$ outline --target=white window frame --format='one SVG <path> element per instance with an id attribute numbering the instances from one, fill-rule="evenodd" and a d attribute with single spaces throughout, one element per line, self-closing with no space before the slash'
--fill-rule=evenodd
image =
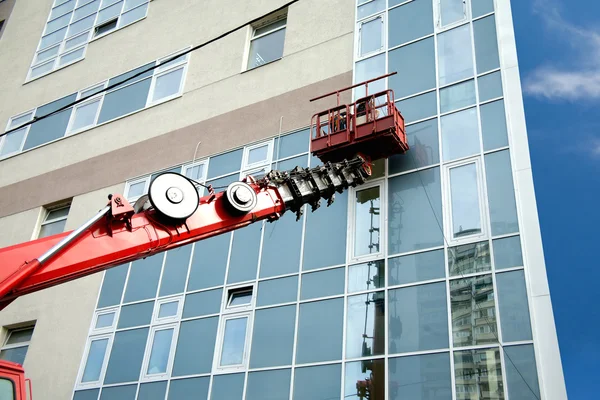
<path id="1" fill-rule="evenodd" d="M 356 26 L 357 33 L 355 41 L 355 47 L 356 61 L 363 60 L 384 52 L 387 46 L 386 41 L 387 35 L 386 19 L 385 17 L 387 13 L 384 12 L 368 17 L 358 22 Z M 370 23 L 377 20 L 377 19 L 381 19 L 381 40 L 382 46 L 378 49 L 361 55 L 362 33 L 362 28 L 364 24 Z"/>
<path id="2" fill-rule="evenodd" d="M 100 387 L 104 380 L 111 351 L 114 338 L 114 333 L 106 333 L 108 334 L 103 334 L 91 336 L 87 340 L 77 378 L 76 389 L 87 389 Z M 99 379 L 96 381 L 82 382 L 83 376 L 90 352 L 92 341 L 108 339 L 107 345 L 101 367 L 100 372 Z"/>
<path id="3" fill-rule="evenodd" d="M 157 67 L 154 70 L 151 79 L 152 79 L 146 102 L 146 107 L 162 103 L 178 97 L 182 96 L 185 85 L 189 63 L 190 55 L 186 54 L 183 59 L 169 66 Z M 155 100 L 152 100 L 155 92 L 156 84 L 157 79 L 178 69 L 182 69 L 182 75 L 177 92 L 166 97 Z M 159 65 L 163 62 L 188 50 L 189 49 L 184 49 L 157 60 L 156 65 Z"/>
<path id="4" fill-rule="evenodd" d="M 97 125 L 97 123 L 102 106 L 104 98 L 104 96 L 100 95 L 97 98 L 96 96 L 74 106 L 70 116 L 70 118 L 65 135 L 68 136 L 87 130 Z M 94 120 L 91 124 L 81 127 L 73 131 L 73 125 L 75 121 L 75 117 L 76 113 L 79 108 L 83 107 L 95 102 L 99 102 L 98 108 L 95 115 Z"/>
<path id="5" fill-rule="evenodd" d="M 204 184 L 206 180 L 208 167 L 208 160 L 206 159 L 207 160 L 196 161 L 182 166 L 182 175 L 186 176 L 186 177 L 194 182 L 196 182 Z M 197 179 L 192 178 L 187 175 L 189 170 L 193 169 L 194 168 L 198 166 L 202 166 L 203 167 L 203 171 L 200 177 Z"/>
<path id="6" fill-rule="evenodd" d="M 435 0 L 436 3 L 433 10 L 434 14 L 435 28 L 436 32 L 439 32 L 451 29 L 455 27 L 465 23 L 469 20 L 470 16 L 470 0 L 462 0 L 463 3 L 464 17 L 463 19 L 456 21 L 447 25 L 442 25 L 442 6 L 441 2 L 444 0 Z"/>
<path id="7" fill-rule="evenodd" d="M 135 203 L 139 198 L 148 193 L 151 175 L 149 175 L 144 177 L 129 181 L 126 182 L 124 193 L 125 193 L 125 197 L 128 201 L 130 203 Z M 131 187 L 132 186 L 143 182 L 144 184 L 144 189 L 142 195 L 133 197 L 129 196 L 129 191 Z"/>
<path id="8" fill-rule="evenodd" d="M 213 358 L 213 371 L 220 372 L 229 371 L 227 372 L 241 371 L 245 370 L 248 363 L 249 355 L 249 346 L 251 338 L 251 333 L 253 324 L 252 311 L 246 311 L 244 312 L 240 312 L 225 314 L 220 318 L 219 327 L 217 335 L 217 344 L 215 347 L 216 354 Z M 228 320 L 247 318 L 245 341 L 244 344 L 244 349 L 242 353 L 242 363 L 234 365 L 221 366 L 222 350 L 223 352 L 225 328 Z M 253 298 L 252 303 L 253 303 L 255 295 L 253 291 Z M 238 306 L 241 307 L 247 308 L 247 306 Z"/>
<path id="9" fill-rule="evenodd" d="M 368 182 L 350 190 L 348 198 L 349 203 L 348 210 L 348 232 L 354 233 L 356 229 L 355 212 L 356 214 L 356 196 L 357 192 L 369 189 L 375 187 L 379 187 L 380 193 L 380 216 L 380 229 L 379 233 L 380 241 L 378 252 L 359 256 L 355 256 L 355 249 L 356 247 L 354 234 L 347 236 L 347 259 L 349 263 L 360 263 L 368 261 L 379 260 L 385 257 L 387 238 L 386 234 L 387 208 L 383 204 L 387 196 L 385 179 L 378 179 L 372 182 Z"/>
<path id="10" fill-rule="evenodd" d="M 51 207 L 43 207 L 42 217 L 39 225 L 36 232 L 35 237 L 39 238 L 40 232 L 41 234 L 42 227 L 48 224 L 65 220 L 67 220 L 70 212 L 71 202 L 65 203 Z M 70 209 L 66 216 L 55 218 L 50 220 L 46 220 L 51 212 L 63 209 L 67 209 L 66 208 Z"/>
<path id="11" fill-rule="evenodd" d="M 480 156 L 476 156 L 471 158 L 455 162 L 449 163 L 443 166 L 443 200 L 445 204 L 444 209 L 448 211 L 444 215 L 445 234 L 449 245 L 453 246 L 477 242 L 488 238 L 487 197 L 485 192 L 482 161 Z M 479 205 L 481 232 L 457 238 L 454 237 L 453 228 L 453 215 L 451 191 L 450 171 L 455 168 L 466 166 L 471 164 L 475 164 L 477 176 L 476 182 L 478 186 L 477 188 Z"/>
<path id="12" fill-rule="evenodd" d="M 265 175 L 271 171 L 271 164 L 269 164 L 262 167 L 252 169 L 248 170 L 242 171 L 240 173 L 239 179 L 242 180 L 251 175 L 254 176 L 254 175 L 259 176 L 264 174 Z M 261 174 L 256 174 L 259 173 Z"/>
<path id="13" fill-rule="evenodd" d="M 31 339 L 28 341 L 11 344 L 7 344 L 9 340 L 13 333 L 31 329 L 32 331 L 32 336 L 35 329 L 35 325 L 32 326 L 26 326 L 12 329 L 8 329 L 8 334 L 7 334 L 3 345 L 0 349 L 0 351 L 14 349 L 14 348 L 25 347 L 26 345 L 28 348 L 31 342 Z"/>
<path id="14" fill-rule="evenodd" d="M 244 147 L 241 170 L 244 171 L 254 170 L 258 170 L 265 166 L 272 164 L 274 142 L 271 138 L 271 140 L 264 142 L 259 143 Z M 249 163 L 249 156 L 251 151 L 266 146 L 267 146 L 267 159 L 258 162 Z"/>
<path id="15" fill-rule="evenodd" d="M 11 124 L 15 119 L 19 119 L 28 114 L 31 114 L 31 117 L 25 122 L 28 122 L 32 120 L 38 108 L 35 108 L 28 111 L 19 114 L 10 118 L 9 119 L 6 125 L 5 132 L 18 127 L 16 126 L 11 128 Z M 12 156 L 21 152 L 26 141 L 31 127 L 31 124 L 23 128 L 26 130 L 19 148 L 19 150 L 0 156 L 0 160 Z M 5 136 L 0 137 L 0 151 L 1 151 L 8 135 L 3 135 Z"/>
<path id="16" fill-rule="evenodd" d="M 142 372 L 140 381 L 144 382 L 162 380 L 171 376 L 179 330 L 179 323 L 172 323 L 168 324 L 163 324 L 152 327 L 149 335 L 142 365 Z M 165 372 L 150 374 L 147 372 L 150 360 L 156 332 L 164 330 L 169 330 L 173 330 L 167 363 Z"/>
<path id="17" fill-rule="evenodd" d="M 120 307 L 112 307 L 110 308 L 102 309 L 95 312 L 92 323 L 91 330 L 91 334 L 93 335 L 105 333 L 111 333 L 115 328 L 117 324 L 120 313 Z M 96 328 L 96 325 L 100 316 L 112 313 L 114 314 L 113 322 L 109 327 Z"/>
<path id="18" fill-rule="evenodd" d="M 156 301 L 155 306 L 153 313 L 152 320 L 152 324 L 155 325 L 176 322 L 180 319 L 182 312 L 184 303 L 183 296 L 173 296 L 160 299 Z M 165 317 L 159 318 L 159 313 L 161 305 L 171 303 L 173 302 L 178 302 L 177 309 L 176 313 L 174 315 Z"/>
<path id="19" fill-rule="evenodd" d="M 250 68 L 249 66 L 250 56 L 253 41 L 261 38 L 276 32 L 283 29 L 287 29 L 287 23 L 288 13 L 286 9 L 285 14 L 281 14 L 282 16 L 281 18 L 277 18 L 273 21 L 268 23 L 262 24 L 257 24 L 257 26 L 250 26 L 249 37 L 247 41 L 247 48 L 245 52 L 244 63 L 242 67 L 242 72 L 246 71 L 250 71 L 260 67 L 271 63 L 279 60 L 283 58 L 285 51 L 285 35 L 284 38 L 284 46 L 281 57 L 278 58 L 272 61 L 266 62 L 264 64 Z M 256 35 L 256 31 L 263 28 L 278 22 L 283 19 L 287 20 L 284 25 L 273 29 L 263 33 L 259 35 Z"/>

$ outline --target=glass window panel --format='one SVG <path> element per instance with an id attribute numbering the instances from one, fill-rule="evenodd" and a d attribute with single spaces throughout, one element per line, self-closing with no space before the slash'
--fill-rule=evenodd
<path id="1" fill-rule="evenodd" d="M 241 167 L 242 156 L 243 154 L 243 149 L 239 149 L 230 152 L 211 157 L 209 161 L 208 178 L 212 178 L 234 172 L 239 171 Z"/>
<path id="2" fill-rule="evenodd" d="M 31 70 L 30 77 L 34 78 L 41 75 L 53 70 L 55 60 L 53 60 L 41 65 L 37 67 L 33 67 Z"/>
<path id="3" fill-rule="evenodd" d="M 394 90 L 395 98 L 401 98 L 430 89 L 435 88 L 436 84 L 434 38 L 427 38 L 422 40 L 389 52 L 389 72 L 397 72 L 397 74 L 389 78 L 389 88 Z"/>
<path id="4" fill-rule="evenodd" d="M 166 372 L 174 329 L 165 329 L 161 330 L 157 330 L 154 335 L 147 372 L 149 374 L 165 373 Z"/>
<path id="5" fill-rule="evenodd" d="M 28 346 L 23 346 L 21 347 L 17 347 L 13 348 L 5 349 L 0 352 L 0 360 L 11 361 L 22 365 L 24 362 L 28 348 Z"/>
<path id="6" fill-rule="evenodd" d="M 105 339 L 94 340 L 91 342 L 90 347 L 85 366 L 82 378 L 82 382 L 94 382 L 99 380 L 108 342 L 108 338 L 103 338 Z"/>
<path id="7" fill-rule="evenodd" d="M 310 367 L 299 368 L 295 369 L 295 373 L 293 399 L 296 400 L 335 399 L 339 399 L 340 395 L 341 369 L 341 364 L 329 365 Z"/>
<path id="8" fill-rule="evenodd" d="M 183 318 L 215 314 L 220 311 L 222 296 L 222 289 L 218 289 L 190 294 L 186 296 L 183 312 Z"/>
<path id="9" fill-rule="evenodd" d="M 65 54 L 60 57 L 59 61 L 59 65 L 62 66 L 77 60 L 83 58 L 86 49 L 87 48 L 83 47 L 79 49 Z"/>
<path id="10" fill-rule="evenodd" d="M 390 290 L 388 294 L 389 336 L 389 353 L 400 353 L 444 348 L 448 348 L 448 331 L 446 289 L 444 282 Z"/>
<path id="11" fill-rule="evenodd" d="M 22 128 L 22 129 L 12 132 L 4 136 L 4 141 L 2 146 L 0 149 L 0 156 L 4 156 L 18 151 L 20 150 L 26 133 L 28 128 Z M 0 143 L 2 140 L 0 138 Z"/>
<path id="12" fill-rule="evenodd" d="M 137 389 L 137 384 L 132 385 L 121 386 L 111 387 L 107 387 L 103 388 L 100 400 L 134 400 L 136 395 Z"/>
<path id="13" fill-rule="evenodd" d="M 445 278 L 445 266 L 444 251 L 442 249 L 423 253 L 413 254 L 401 257 L 392 258 L 388 259 L 389 269 L 388 279 L 389 285 L 397 285 L 442 278 Z"/>
<path id="14" fill-rule="evenodd" d="M 215 375 L 213 378 L 213 383 L 211 393 L 211 400 L 242 400 L 243 394 L 245 373 L 237 374 Z"/>
<path id="15" fill-rule="evenodd" d="M 389 11 L 388 28 L 389 32 L 388 47 L 390 48 L 419 38 L 433 33 L 433 14 L 432 1 L 428 0 L 415 0 Z"/>
<path id="16" fill-rule="evenodd" d="M 508 146 L 506 118 L 503 99 L 498 101 L 483 105 L 480 107 L 482 131 L 484 150 L 490 150 L 501 147 Z"/>
<path id="17" fill-rule="evenodd" d="M 368 360 L 346 363 L 345 380 L 344 399 L 356 400 L 371 399 L 376 400 L 381 399 L 385 399 L 385 362 L 382 358 L 377 360 Z M 365 397 L 368 392 L 369 397 Z"/>
<path id="18" fill-rule="evenodd" d="M 480 102 L 483 102 L 495 98 L 503 96 L 502 80 L 501 73 L 502 72 L 498 71 L 493 73 L 482 76 L 478 78 L 479 96 Z"/>
<path id="19" fill-rule="evenodd" d="M 117 329 L 146 325 L 150 324 L 154 307 L 154 301 L 146 302 L 123 306 L 121 309 Z"/>
<path id="20" fill-rule="evenodd" d="M 490 70 L 495 69 L 500 67 L 496 31 L 495 17 L 492 15 L 473 22 L 477 71 L 480 74 Z"/>
<path id="21" fill-rule="evenodd" d="M 453 276 L 487 271 L 491 270 L 491 259 L 490 255 L 489 242 L 485 241 L 485 242 L 476 243 L 458 246 L 448 249 L 448 258 L 450 275 Z"/>
<path id="22" fill-rule="evenodd" d="M 68 216 L 70 207 L 62 207 L 62 208 L 51 210 L 48 214 L 45 219 L 45 221 L 49 221 L 54 219 L 66 217 Z"/>
<path id="23" fill-rule="evenodd" d="M 285 213 L 280 219 L 274 222 L 265 224 L 264 229 L 263 246 L 261 258 L 260 273 L 261 278 L 291 273 L 297 273 L 299 269 L 303 222 L 302 218 L 296 222 L 296 215 L 290 211 Z M 285 253 L 285 257 L 281 256 Z"/>
<path id="24" fill-rule="evenodd" d="M 297 300 L 298 283 L 298 276 L 289 277 L 259 282 L 258 289 L 257 306 L 263 306 L 283 303 L 295 301 Z"/>
<path id="25" fill-rule="evenodd" d="M 225 366 L 242 364 L 243 360 L 246 338 L 246 333 L 248 318 L 244 317 L 242 318 L 234 318 L 226 320 L 223 337 L 223 344 L 221 354 L 220 365 Z"/>
<path id="26" fill-rule="evenodd" d="M 187 291 L 202 289 L 216 286 L 223 285 L 224 281 L 230 242 L 231 237 L 229 233 L 199 241 L 195 243 L 194 254 L 192 258 L 191 268 L 188 281 Z"/>
<path id="27" fill-rule="evenodd" d="M 123 0 L 109 7 L 103 9 L 98 12 L 98 17 L 96 25 L 99 25 L 116 17 L 120 14 L 123 4 Z"/>
<path id="28" fill-rule="evenodd" d="M 96 15 L 94 14 L 85 18 L 73 23 L 69 26 L 68 32 L 68 36 L 72 36 L 82 32 L 92 27 L 94 23 Z"/>
<path id="29" fill-rule="evenodd" d="M 493 235 L 498 235 L 518 232 L 519 228 L 517 216 L 512 173 L 509 151 L 506 150 L 498 152 L 492 153 L 485 156 L 488 197 L 491 227 Z"/>
<path id="30" fill-rule="evenodd" d="M 385 285 L 385 262 L 382 260 L 355 265 L 351 265 L 348 269 L 348 292 L 354 292 L 366 290 L 371 290 L 377 288 L 383 288 Z"/>
<path id="31" fill-rule="evenodd" d="M 342 355 L 342 345 L 344 302 L 342 298 L 334 299 L 301 304 L 299 318 L 297 339 L 296 358 L 296 363 L 306 363 L 341 359 Z"/>
<path id="32" fill-rule="evenodd" d="M 188 245 L 167 251 L 165 264 L 160 286 L 159 296 L 169 295 L 184 292 L 185 282 L 187 277 L 188 269 L 192 246 L 189 245 Z"/>
<path id="33" fill-rule="evenodd" d="M 381 16 L 370 21 L 362 23 L 360 26 L 359 40 L 360 44 L 359 56 L 361 57 L 373 52 L 377 52 L 381 50 L 383 46 L 382 40 L 383 20 Z"/>
<path id="34" fill-rule="evenodd" d="M 73 121 L 70 128 L 70 131 L 75 131 L 94 125 L 100 104 L 100 99 L 99 99 L 92 102 L 82 105 L 76 107 L 74 112 Z"/>
<path id="35" fill-rule="evenodd" d="M 110 313 L 102 314 L 98 315 L 96 322 L 95 329 L 99 329 L 109 327 L 113 325 L 115 315 L 115 311 Z"/>
<path id="36" fill-rule="evenodd" d="M 105 87 L 105 82 L 93 86 L 85 89 L 80 92 L 80 99 L 83 98 L 97 94 L 103 91 Z"/>
<path id="37" fill-rule="evenodd" d="M 286 25 L 287 20 L 285 19 L 281 19 L 275 22 L 271 23 L 270 23 L 259 28 L 255 29 L 254 34 L 253 32 L 253 37 L 256 37 L 272 31 L 277 29 L 278 28 Z"/>
<path id="38" fill-rule="evenodd" d="M 463 351 L 454 353 L 454 363 L 456 387 L 456 393 L 466 393 L 467 398 L 472 398 L 470 394 L 471 392 L 477 399 L 481 393 L 485 397 L 497 399 L 504 399 L 504 390 L 499 349 L 482 349 L 478 350 Z"/>
<path id="39" fill-rule="evenodd" d="M 341 194 L 336 194 L 335 202 L 329 207 L 322 207 L 314 213 L 306 213 L 306 224 L 304 248 L 303 270 L 309 270 L 329 266 L 338 265 L 344 263 L 346 259 L 346 235 L 348 199 L 348 194 L 345 192 Z M 327 242 L 322 239 L 327 237 Z"/>
<path id="40" fill-rule="evenodd" d="M 396 105 L 402 114 L 407 124 L 433 116 L 437 115 L 437 93 L 434 91 L 396 102 Z"/>
<path id="41" fill-rule="evenodd" d="M 93 390 L 89 390 L 75 391 L 74 394 L 73 400 L 97 400 L 100 389 L 91 389 Z"/>
<path id="42" fill-rule="evenodd" d="M 355 83 L 359 83 L 385 74 L 386 67 L 385 64 L 385 54 L 381 54 L 361 61 L 355 64 Z M 369 84 L 369 93 L 376 93 L 386 89 L 385 80 L 381 79 L 382 80 L 375 81 Z M 354 89 L 354 97 L 357 98 L 364 97 L 366 94 L 364 85 Z"/>
<path id="43" fill-rule="evenodd" d="M 205 373 L 210 373 L 212 368 L 213 356 L 219 317 L 212 317 L 203 319 L 181 322 L 172 374 L 174 376 L 180 376 Z"/>
<path id="44" fill-rule="evenodd" d="M 274 150 L 274 158 L 277 159 L 285 158 L 308 151 L 309 136 L 310 136 L 309 130 L 303 130 L 291 134 L 285 135 L 275 139 Z"/>
<path id="45" fill-rule="evenodd" d="M 283 56 L 284 42 L 286 29 L 284 28 L 251 41 L 249 58 L 248 61 L 248 69 L 251 69 L 279 59 Z"/>
<path id="46" fill-rule="evenodd" d="M 99 297 L 97 308 L 101 308 L 115 305 L 120 303 L 128 270 L 129 263 L 106 270 L 104 274 L 104 278 Z"/>
<path id="47" fill-rule="evenodd" d="M 59 16 L 71 11 L 72 11 L 75 6 L 75 0 L 71 0 L 69 1 L 64 3 L 52 9 L 50 15 L 49 19 L 54 19 Z"/>
<path id="48" fill-rule="evenodd" d="M 472 163 L 450 169 L 451 214 L 452 222 L 452 238 L 459 238 L 482 233 L 478 182 L 477 165 Z"/>
<path id="49" fill-rule="evenodd" d="M 503 341 L 508 342 L 526 340 L 532 340 L 532 336 L 527 294 L 525 283 L 524 270 L 519 270 L 496 275 L 500 316 Z"/>
<path id="50" fill-rule="evenodd" d="M 455 113 L 443 116 L 441 119 L 442 145 L 442 150 L 444 161 L 449 161 L 476 154 L 480 152 L 479 132 L 476 107 Z"/>
<path id="51" fill-rule="evenodd" d="M 37 63 L 47 60 L 54 57 L 58 54 L 60 47 L 59 45 L 56 46 L 47 50 L 42 51 L 38 53 L 37 54 L 34 62 Z"/>
<path id="52" fill-rule="evenodd" d="M 178 300 L 166 303 L 162 303 L 159 308 L 158 317 L 158 318 L 162 318 L 171 317 L 177 315 L 177 311 L 179 306 L 179 302 Z"/>
<path id="53" fill-rule="evenodd" d="M 66 220 L 63 220 L 59 221 L 46 224 L 41 227 L 40 232 L 38 236 L 38 238 L 40 238 L 57 234 L 63 232 L 66 222 Z"/>
<path id="54" fill-rule="evenodd" d="M 493 240 L 494 256 L 495 269 L 498 270 L 508 268 L 524 266 L 523 261 L 520 239 L 520 236 L 511 237 Z"/>
<path id="55" fill-rule="evenodd" d="M 357 12 L 357 18 L 358 20 L 376 13 L 384 9 L 386 4 L 386 0 L 374 0 L 358 7 Z"/>
<path id="56" fill-rule="evenodd" d="M 247 165 L 263 162 L 267 160 L 268 158 L 269 147 L 266 143 L 265 145 L 253 148 L 248 150 L 248 156 Z"/>
<path id="57" fill-rule="evenodd" d="M 113 344 L 104 382 L 106 384 L 135 381 L 139 379 L 148 333 L 148 328 L 137 329 L 124 331 L 115 333 Z"/>
<path id="58" fill-rule="evenodd" d="M 74 11 L 73 21 L 76 21 L 86 16 L 96 12 L 98 9 L 100 5 L 100 0 L 96 0 L 91 2 L 90 2 L 78 8 Z M 82 3 L 81 1 L 80 4 Z"/>
<path id="59" fill-rule="evenodd" d="M 289 398 L 289 394 L 291 382 L 291 369 L 285 369 L 281 370 L 275 370 L 255 372 L 249 372 L 246 391 L 246 400 L 279 400 Z"/>
<path id="60" fill-rule="evenodd" d="M 461 346 L 480 345 L 488 343 L 497 343 L 494 292 L 492 278 L 490 274 L 483 276 L 450 281 L 452 322 L 453 330 L 453 341 L 455 346 Z"/>
<path id="61" fill-rule="evenodd" d="M 207 400 L 210 381 L 210 377 L 197 377 L 199 378 L 194 378 L 171 380 L 169 390 L 168 400 Z"/>
<path id="62" fill-rule="evenodd" d="M 494 0 L 471 0 L 472 13 L 472 17 L 475 18 L 489 13 L 494 11 Z"/>
<path id="63" fill-rule="evenodd" d="M 47 34 L 48 33 L 53 32 L 61 28 L 63 28 L 67 26 L 71 18 L 71 13 L 68 13 L 55 19 L 47 23 L 46 28 L 44 32 Z"/>
<path id="64" fill-rule="evenodd" d="M 12 331 L 6 343 L 8 345 L 22 343 L 30 341 L 33 333 L 33 328 L 29 328 L 31 329 L 25 329 Z"/>
<path id="65" fill-rule="evenodd" d="M 230 184 L 234 182 L 238 182 L 240 180 L 238 175 L 237 173 L 232 175 L 231 175 L 213 180 L 207 182 L 207 184 L 209 184 L 213 186 L 213 187 L 216 191 L 220 191 L 226 189 Z"/>
<path id="66" fill-rule="evenodd" d="M 438 125 L 437 118 L 406 127 L 407 138 L 411 152 L 406 154 L 396 155 L 389 158 L 388 165 L 389 173 L 393 174 L 427 166 L 435 163 L 439 163 Z"/>
<path id="67" fill-rule="evenodd" d="M 145 17 L 147 13 L 148 7 L 148 2 L 144 5 L 136 8 L 122 14 L 119 20 L 119 27 L 122 27 L 132 23 Z"/>
<path id="68" fill-rule="evenodd" d="M 228 306 L 233 307 L 235 306 L 246 305 L 250 304 L 252 299 L 252 291 L 250 290 L 243 290 L 245 291 L 240 291 L 232 293 L 230 296 L 229 302 Z"/>
<path id="69" fill-rule="evenodd" d="M 33 112 L 29 112 L 25 114 L 18 117 L 12 117 L 9 125 L 9 128 L 14 128 L 20 126 L 25 123 L 31 120 L 33 115 Z"/>
<path id="70" fill-rule="evenodd" d="M 447 353 L 440 353 L 396 358 L 389 358 L 389 400 L 396 400 L 412 399 L 416 400 L 446 400 L 452 398 L 452 389 L 449 354 Z"/>
<path id="71" fill-rule="evenodd" d="M 438 60 L 440 85 L 443 86 L 467 78 L 472 77 L 474 73 L 474 69 L 470 43 L 471 39 L 470 25 L 467 24 L 438 35 Z M 463 0 L 458 0 L 461 4 Z"/>
<path id="72" fill-rule="evenodd" d="M 130 185 L 129 187 L 128 194 L 128 198 L 135 198 L 140 196 L 144 194 L 145 189 L 146 181 L 142 181 L 142 182 L 135 183 Z"/>
<path id="73" fill-rule="evenodd" d="M 181 166 L 177 166 L 166 170 L 165 170 L 155 173 L 151 175 L 150 179 L 151 183 L 157 177 L 161 174 L 166 173 L 181 173 Z"/>
<path id="74" fill-rule="evenodd" d="M 164 254 L 161 253 L 147 258 L 133 261 L 130 273 L 124 298 L 124 302 L 129 302 L 153 298 L 155 298 L 162 266 L 163 262 Z"/>
<path id="75" fill-rule="evenodd" d="M 168 381 L 156 382 L 141 384 L 138 395 L 137 400 L 164 400 L 166 394 L 167 382 Z"/>
<path id="76" fill-rule="evenodd" d="M 313 273 L 303 274 L 302 276 L 301 293 L 301 300 L 305 300 L 309 299 L 336 295 L 344 293 L 345 268 L 342 267 Z"/>
<path id="77" fill-rule="evenodd" d="M 114 85 L 118 85 L 114 88 L 123 86 L 129 84 L 133 82 L 139 81 L 145 78 L 153 75 L 154 70 L 147 70 L 155 65 L 155 62 L 152 62 L 145 65 L 112 78 L 108 82 L 108 87 L 112 87 Z M 139 77 L 135 75 L 140 74 Z"/>
<path id="78" fill-rule="evenodd" d="M 123 11 L 127 11 L 132 9 L 144 3 L 146 3 L 149 1 L 147 0 L 125 0 L 125 5 Z"/>
<path id="79" fill-rule="evenodd" d="M 64 137 L 72 109 L 69 108 L 37 122 L 31 125 L 24 146 L 25 150 L 56 139 Z M 36 113 L 36 117 L 49 114 L 56 111 L 70 103 L 76 99 L 76 93 L 37 108 Z"/>
<path id="80" fill-rule="evenodd" d="M 346 332 L 346 358 L 353 358 L 366 357 L 376 355 L 380 355 L 385 353 L 385 293 L 382 291 L 348 297 Z"/>
<path id="81" fill-rule="evenodd" d="M 464 20 L 466 17 L 466 4 L 465 0 L 440 0 L 440 22 L 442 27 Z"/>
<path id="82" fill-rule="evenodd" d="M 94 33 L 94 37 L 97 37 L 105 34 L 113 30 L 117 27 L 117 23 L 118 21 L 116 18 L 115 20 L 107 22 L 101 25 L 96 27 Z"/>
<path id="83" fill-rule="evenodd" d="M 106 94 L 105 96 L 98 123 L 102 123 L 142 109 L 145 107 L 147 98 L 151 83 L 151 79 L 147 79 L 142 81 Z"/>
<path id="84" fill-rule="evenodd" d="M 205 164 L 199 164 L 197 165 L 192 166 L 194 167 L 189 167 L 186 169 L 185 176 L 186 176 L 191 179 L 196 180 L 203 180 L 204 175 L 205 171 Z"/>
<path id="85" fill-rule="evenodd" d="M 256 273 L 257 269 L 261 235 L 262 231 L 262 223 L 256 223 L 235 231 L 231 251 L 229 266 L 229 270 L 227 282 L 232 283 L 256 279 Z"/>
<path id="86" fill-rule="evenodd" d="M 504 361 L 506 374 L 507 388 L 508 395 L 511 400 L 537 400 L 542 399 L 539 390 L 539 385 L 533 345 L 522 345 L 520 346 L 508 346 L 504 347 Z"/>
<path id="87" fill-rule="evenodd" d="M 175 70 L 156 77 L 156 81 L 151 101 L 154 102 L 175 95 L 179 92 L 183 75 L 184 68 L 180 68 Z"/>
<path id="88" fill-rule="evenodd" d="M 368 189 L 357 191 L 355 195 L 355 212 L 354 218 L 355 224 L 354 247 L 354 256 L 357 257 L 379 252 L 380 240 L 379 236 L 381 223 L 380 210 L 380 187 L 376 186 Z"/>
<path id="89" fill-rule="evenodd" d="M 470 80 L 465 82 L 441 89 L 440 92 L 440 104 L 441 112 L 444 113 L 448 112 L 474 104 L 476 103 L 474 80 Z"/>
<path id="90" fill-rule="evenodd" d="M 67 31 L 67 27 L 61 29 L 42 37 L 40 41 L 39 49 L 43 49 L 60 42 L 64 39 L 65 36 Z"/>
<path id="91" fill-rule="evenodd" d="M 252 340 L 252 352 L 250 360 L 250 368 L 270 367 L 288 365 L 292 363 L 294 336 L 296 313 L 296 305 L 265 309 L 256 311 L 253 324 L 254 324 Z"/>
<path id="92" fill-rule="evenodd" d="M 389 254 L 395 254 L 443 245 L 443 235 L 441 229 L 442 213 L 440 175 L 439 168 L 433 168 L 427 170 L 400 176 L 389 179 L 389 194 L 388 235 L 389 245 L 388 250 Z"/>
<path id="93" fill-rule="evenodd" d="M 65 50 L 67 50 L 75 47 L 88 41 L 89 31 L 84 33 L 66 41 L 65 44 Z"/>

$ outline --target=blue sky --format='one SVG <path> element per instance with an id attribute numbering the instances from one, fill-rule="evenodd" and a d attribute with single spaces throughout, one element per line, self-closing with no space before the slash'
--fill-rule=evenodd
<path id="1" fill-rule="evenodd" d="M 598 298 L 600 277 L 600 263 L 593 253 L 600 245 L 597 229 L 600 223 L 600 2 L 594 0 L 512 0 L 513 13 L 524 98 L 536 194 L 551 293 L 569 399 L 591 399 L 598 395 L 597 378 L 600 369 L 600 315 Z"/>

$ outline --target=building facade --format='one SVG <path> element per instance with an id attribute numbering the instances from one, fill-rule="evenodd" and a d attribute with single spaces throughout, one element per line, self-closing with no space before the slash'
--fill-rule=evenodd
<path id="1" fill-rule="evenodd" d="M 220 189 L 251 174 L 319 165 L 309 151 L 311 115 L 336 104 L 333 98 L 310 102 L 310 98 L 389 73 L 397 73 L 369 85 L 369 93 L 390 88 L 407 123 L 410 152 L 376 164 L 370 181 L 337 197 L 332 206 L 305 213 L 299 221 L 290 212 L 274 223 L 263 222 L 19 298 L 0 312 L 0 358 L 21 361 L 33 383 L 34 399 L 273 399 L 567 399 L 547 280 L 532 177 L 511 11 L 508 0 L 301 0 L 278 12 L 285 0 L 178 0 L 7 0 L 12 10 L 1 29 L 0 56 L 5 73 L 0 83 L 0 120 L 6 121 L 6 134 L 0 140 L 0 247 L 76 228 L 103 206 L 109 193 L 122 193 L 132 202 L 146 193 L 155 174 L 171 170 Z M 190 54 L 185 51 L 239 25 L 245 27 Z M 343 102 L 364 95 L 364 88 L 342 96 Z M 51 112 L 51 116 L 21 128 L 22 124 Z"/>

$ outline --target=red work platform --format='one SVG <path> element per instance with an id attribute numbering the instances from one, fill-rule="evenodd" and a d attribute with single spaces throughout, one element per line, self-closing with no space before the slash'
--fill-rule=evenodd
<path id="1" fill-rule="evenodd" d="M 310 101 L 321 99 L 336 94 L 338 106 L 316 113 L 311 120 L 311 152 L 323 162 L 337 162 L 347 159 L 351 159 L 359 154 L 372 161 L 398 154 L 405 153 L 409 148 L 406 137 L 404 119 L 400 112 L 395 106 L 393 90 L 385 90 L 372 94 L 368 94 L 368 84 L 395 74 L 395 72 L 348 87 L 316 98 Z M 340 105 L 340 93 L 364 85 L 366 95 L 347 105 Z"/>

